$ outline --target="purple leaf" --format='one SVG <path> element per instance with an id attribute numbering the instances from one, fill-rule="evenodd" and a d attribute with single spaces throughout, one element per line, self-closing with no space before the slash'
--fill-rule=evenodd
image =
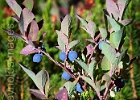
<path id="1" fill-rule="evenodd" d="M 116 4 L 113 0 L 106 0 L 106 4 L 107 10 L 110 16 L 112 17 L 111 14 L 113 14 L 113 17 L 116 19 L 114 20 L 118 20 L 118 18 L 120 14 L 119 10 Z"/>
<path id="2" fill-rule="evenodd" d="M 46 99 L 45 94 L 43 94 L 38 90 L 34 89 L 30 89 L 31 93 L 37 97 L 37 98 L 42 99 Z"/>
<path id="3" fill-rule="evenodd" d="M 37 23 L 40 31 L 41 27 L 42 28 L 44 21 L 43 19 L 41 20 Z"/>
<path id="4" fill-rule="evenodd" d="M 71 21 L 71 17 L 68 15 L 66 15 L 61 23 L 61 30 L 65 35 L 69 37 L 69 28 Z"/>
<path id="5" fill-rule="evenodd" d="M 17 15 L 19 18 L 22 10 L 22 9 L 16 1 L 17 0 L 6 0 L 7 3 L 11 8 Z"/>
<path id="6" fill-rule="evenodd" d="M 10 35 L 12 35 L 18 38 L 23 40 L 24 42 L 24 39 L 20 36 L 22 35 L 18 35 L 20 34 L 14 32 L 13 30 L 9 30 L 2 28 L 4 31 Z"/>
<path id="7" fill-rule="evenodd" d="M 92 21 L 91 20 L 88 22 L 87 31 L 90 35 L 93 39 L 96 31 L 96 24 Z"/>
<path id="8" fill-rule="evenodd" d="M 29 30 L 28 39 L 34 41 L 36 41 L 38 34 L 39 28 L 37 23 L 35 22 L 37 21 L 32 20 L 32 21 L 29 27 L 30 29 Z"/>
<path id="9" fill-rule="evenodd" d="M 117 0 L 118 7 L 120 12 L 120 21 L 122 18 L 123 14 L 126 7 L 130 1 L 131 0 Z"/>
<path id="10" fill-rule="evenodd" d="M 59 46 L 57 46 L 55 47 L 62 51 L 66 51 L 64 49 Z"/>
<path id="11" fill-rule="evenodd" d="M 55 99 L 60 100 L 68 100 L 68 94 L 66 88 L 64 88 L 58 92 L 55 97 Z"/>
<path id="12" fill-rule="evenodd" d="M 91 54 L 92 54 L 93 48 L 94 48 L 90 43 L 87 47 L 86 45 L 87 51 L 87 56 Z"/>
<path id="13" fill-rule="evenodd" d="M 24 0 L 24 2 L 22 4 L 31 11 L 32 11 L 33 6 L 34 2 L 33 0 Z"/>
<path id="14" fill-rule="evenodd" d="M 18 16 L 10 16 L 17 22 L 19 22 L 19 20 L 20 20 Z"/>
<path id="15" fill-rule="evenodd" d="M 30 54 L 40 52 L 33 47 L 35 46 L 33 46 L 29 44 L 30 45 L 28 45 L 21 50 L 20 53 L 20 54 L 24 54 L 26 56 Z"/>
<path id="16" fill-rule="evenodd" d="M 25 30 L 26 31 L 29 24 L 35 17 L 33 13 L 29 10 L 26 8 L 24 8 L 21 14 L 19 22 L 19 27 L 22 34 L 24 34 Z"/>
<path id="17" fill-rule="evenodd" d="M 132 21 L 132 19 L 127 19 L 125 20 L 121 20 L 120 23 L 121 23 L 125 26 L 131 23 Z"/>

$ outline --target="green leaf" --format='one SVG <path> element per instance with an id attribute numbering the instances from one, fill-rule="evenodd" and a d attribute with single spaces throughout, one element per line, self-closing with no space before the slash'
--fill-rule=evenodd
<path id="1" fill-rule="evenodd" d="M 7 3 L 11 8 L 17 15 L 19 18 L 22 10 L 22 9 L 16 1 L 17 0 L 6 0 Z"/>
<path id="2" fill-rule="evenodd" d="M 75 89 L 75 84 L 72 82 L 69 81 L 64 84 L 64 85 L 66 88 L 68 92 L 68 96 L 71 97 L 73 92 Z"/>
<path id="3" fill-rule="evenodd" d="M 85 63 L 80 60 L 76 60 L 78 59 L 74 60 L 87 72 L 88 72 L 88 66 L 85 64 L 87 63 Z"/>
<path id="4" fill-rule="evenodd" d="M 68 15 L 66 15 L 61 23 L 61 30 L 65 35 L 69 37 L 69 29 L 70 31 L 69 27 L 71 22 L 71 17 Z"/>
<path id="5" fill-rule="evenodd" d="M 43 94 L 44 92 L 44 87 L 46 83 L 48 76 L 47 78 L 48 74 L 47 76 L 48 73 L 44 70 L 42 70 L 35 75 L 34 72 L 33 72 L 26 68 L 21 64 L 19 62 L 19 64 L 22 68 L 34 82 L 35 84 Z"/>
<path id="6" fill-rule="evenodd" d="M 93 89 L 97 89 L 96 88 L 94 81 L 89 78 L 85 76 L 81 76 L 81 78 L 87 82 L 90 86 L 92 86 Z"/>
<path id="7" fill-rule="evenodd" d="M 120 30 L 112 33 L 111 35 L 113 35 L 113 42 L 116 48 L 118 48 L 120 44 L 123 34 L 124 30 L 124 28 L 123 28 Z"/>
<path id="8" fill-rule="evenodd" d="M 110 63 L 106 57 L 104 56 L 102 60 L 101 65 L 102 70 L 110 70 Z"/>
<path id="9" fill-rule="evenodd" d="M 104 43 L 103 41 L 102 46 L 102 51 L 108 60 L 109 61 L 112 63 L 114 63 L 116 59 L 116 52 L 114 48 L 107 43 Z"/>
<path id="10" fill-rule="evenodd" d="M 41 70 L 41 71 L 37 73 L 35 78 L 33 80 L 34 82 L 41 92 L 44 92 L 44 87 L 46 83 L 47 79 L 47 72 L 45 70 Z"/>
<path id="11" fill-rule="evenodd" d="M 116 60 L 114 63 L 113 69 L 116 70 L 116 69 L 118 66 L 118 65 L 127 53 L 128 49 L 127 49 L 125 50 L 124 50 Z"/>
<path id="12" fill-rule="evenodd" d="M 71 42 L 68 44 L 68 49 L 70 49 L 76 45 L 81 41 L 79 40 L 75 40 Z"/>
<path id="13" fill-rule="evenodd" d="M 24 0 L 24 2 L 22 4 L 31 11 L 32 11 L 33 6 L 34 2 L 33 0 Z"/>
<path id="14" fill-rule="evenodd" d="M 91 62 L 88 67 L 88 73 L 89 73 L 91 78 L 93 78 L 93 73 L 96 63 L 97 62 Z"/>
<path id="15" fill-rule="evenodd" d="M 121 27 L 120 26 L 114 19 L 108 16 L 107 17 L 112 27 L 115 32 L 120 30 Z"/>
<path id="16" fill-rule="evenodd" d="M 48 97 L 48 95 L 50 87 L 50 81 L 48 72 L 46 72 L 47 76 L 47 82 L 45 84 L 45 93 L 47 99 Z"/>
<path id="17" fill-rule="evenodd" d="M 101 89 L 101 81 L 97 81 L 99 82 L 96 82 L 96 89 L 99 93 Z"/>
<path id="18" fill-rule="evenodd" d="M 35 75 L 34 72 L 28 69 L 23 65 L 19 63 L 18 63 L 21 67 L 28 75 L 33 81 L 35 79 Z"/>
<path id="19" fill-rule="evenodd" d="M 56 32 L 58 35 L 57 41 L 59 46 L 63 52 L 64 50 L 65 52 L 65 44 L 63 40 L 62 39 L 61 35 L 59 33 L 61 32 L 56 30 Z M 67 38 L 67 40 L 68 40 L 68 39 Z"/>
<path id="20" fill-rule="evenodd" d="M 101 33 L 101 37 L 104 39 L 106 39 L 107 35 L 107 31 L 103 28 L 99 27 L 100 33 Z"/>
<path id="21" fill-rule="evenodd" d="M 106 85 L 107 88 L 111 80 L 111 77 L 109 75 L 105 74 L 102 76 L 102 81 L 106 81 L 105 85 Z"/>
<path id="22" fill-rule="evenodd" d="M 85 27 L 89 26 L 88 25 L 88 24 L 84 19 L 77 15 L 78 18 Z"/>

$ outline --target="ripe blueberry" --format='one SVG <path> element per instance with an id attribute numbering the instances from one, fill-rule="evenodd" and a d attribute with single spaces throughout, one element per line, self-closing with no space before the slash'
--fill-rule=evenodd
<path id="1" fill-rule="evenodd" d="M 114 79 L 114 84 L 119 88 L 123 88 L 125 84 L 125 83 L 124 79 L 118 78 L 115 80 Z"/>
<path id="2" fill-rule="evenodd" d="M 35 54 L 33 57 L 33 62 L 35 62 L 39 63 L 42 59 L 42 55 L 40 54 Z"/>
<path id="3" fill-rule="evenodd" d="M 80 84 L 78 82 L 76 85 L 76 91 L 81 92 L 79 93 L 83 92 L 83 89 L 82 89 Z"/>
<path id="4" fill-rule="evenodd" d="M 66 59 L 66 53 L 65 52 L 61 52 L 59 55 L 59 59 L 63 61 Z"/>
<path id="5" fill-rule="evenodd" d="M 65 70 L 62 75 L 62 78 L 66 80 L 69 80 L 71 77 Z"/>
<path id="6" fill-rule="evenodd" d="M 68 54 L 68 56 L 69 60 L 73 62 L 78 56 L 77 52 L 75 51 L 70 51 Z"/>
<path id="7" fill-rule="evenodd" d="M 103 40 L 103 41 L 100 42 L 98 46 L 99 49 L 102 50 L 102 43 L 107 43 L 107 42 Z"/>

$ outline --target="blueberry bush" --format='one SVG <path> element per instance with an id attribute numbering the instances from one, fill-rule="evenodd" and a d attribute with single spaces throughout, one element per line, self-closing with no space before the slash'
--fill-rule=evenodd
<path id="1" fill-rule="evenodd" d="M 116 94 L 120 92 L 125 86 L 126 82 L 125 81 L 129 73 L 130 67 L 134 60 L 135 61 L 137 57 L 129 58 L 128 49 L 124 49 L 124 44 L 125 40 L 127 27 L 132 23 L 132 19 L 125 19 L 124 14 L 131 0 L 106 0 L 106 9 L 103 9 L 104 21 L 104 27 L 98 27 L 92 19 L 92 14 L 93 12 L 89 12 L 86 17 L 86 19 L 82 18 L 80 15 L 71 13 L 66 15 L 62 18 L 59 30 L 56 30 L 57 36 L 57 46 L 55 46 L 60 52 L 59 56 L 59 60 L 55 60 L 48 52 L 44 44 L 44 39 L 48 34 L 43 31 L 40 35 L 40 31 L 43 26 L 44 25 L 51 28 L 51 23 L 45 23 L 49 14 L 43 15 L 44 20 L 42 19 L 38 21 L 32 11 L 34 4 L 34 0 L 25 0 L 21 6 L 14 0 L 6 0 L 7 3 L 15 13 L 16 15 L 11 17 L 16 21 L 20 31 L 20 33 L 17 33 L 11 30 L 4 28 L 2 30 L 9 34 L 14 36 L 27 44 L 25 47 L 21 49 L 20 54 L 27 56 L 29 55 L 33 55 L 32 61 L 38 64 L 42 61 L 43 58 L 48 58 L 52 62 L 58 67 L 59 67 L 63 70 L 62 77 L 66 82 L 61 86 L 59 90 L 56 94 L 53 99 L 58 100 L 105 100 L 115 98 Z M 19 65 L 26 73 L 32 80 L 36 86 L 37 89 L 30 89 L 30 92 L 35 96 L 40 99 L 52 99 L 52 95 L 51 97 L 48 92 L 52 91 L 50 84 L 51 82 L 48 70 L 42 70 L 36 73 L 24 65 L 23 62 L 18 62 Z M 77 34 L 76 28 L 79 27 L 77 23 L 81 23 L 80 27 L 84 32 L 81 34 L 88 34 L 88 37 L 81 37 L 85 39 L 84 40 L 80 38 L 80 33 Z M 52 1 L 48 0 L 48 5 Z M 86 42 L 85 45 L 81 43 Z M 47 9 L 48 12 L 51 9 Z M 53 67 L 48 65 L 47 65 L 49 67 Z"/>

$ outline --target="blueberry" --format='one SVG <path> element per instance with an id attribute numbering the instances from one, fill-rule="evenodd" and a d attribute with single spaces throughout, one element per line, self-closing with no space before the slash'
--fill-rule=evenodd
<path id="1" fill-rule="evenodd" d="M 68 56 L 69 60 L 73 62 L 78 56 L 77 52 L 75 51 L 70 51 L 68 54 Z"/>
<path id="2" fill-rule="evenodd" d="M 114 79 L 114 84 L 119 88 L 123 88 L 125 84 L 125 83 L 124 79 L 118 78 L 115 80 Z"/>
<path id="3" fill-rule="evenodd" d="M 76 85 L 76 91 L 81 92 L 79 93 L 83 92 L 83 89 L 82 89 L 80 84 L 78 82 Z"/>
<path id="4" fill-rule="evenodd" d="M 66 59 L 66 53 L 65 52 L 61 52 L 59 55 L 59 59 L 63 61 Z"/>
<path id="5" fill-rule="evenodd" d="M 103 41 L 100 42 L 98 46 L 99 49 L 102 50 L 102 43 L 107 43 L 107 42 L 103 40 Z"/>
<path id="6" fill-rule="evenodd" d="M 42 59 L 42 55 L 40 54 L 35 54 L 33 57 L 33 62 L 35 62 L 39 63 Z"/>
<path id="7" fill-rule="evenodd" d="M 66 80 L 69 80 L 71 77 L 65 70 L 62 75 L 62 78 Z"/>

